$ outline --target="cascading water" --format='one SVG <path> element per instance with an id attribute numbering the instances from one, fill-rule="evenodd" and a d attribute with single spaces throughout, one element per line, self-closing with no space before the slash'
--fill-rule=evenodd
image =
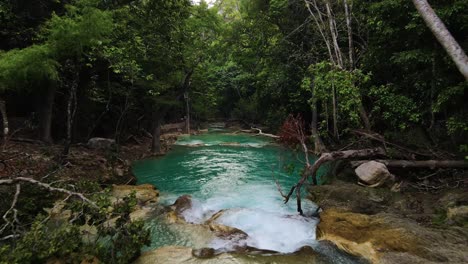
<path id="1" fill-rule="evenodd" d="M 225 210 L 221 216 L 216 219 L 217 223 L 237 228 L 248 234 L 247 239 L 235 242 L 218 238 L 207 241 L 189 239 L 187 235 L 157 220 L 149 223 L 154 235 L 151 248 L 174 244 L 195 247 L 208 247 L 228 249 L 241 243 L 248 246 L 285 253 L 293 252 L 305 245 L 318 247 L 315 237 L 315 230 L 318 219 L 310 217 L 302 217 L 297 214 L 294 200 L 285 205 L 277 189 L 275 178 L 286 191 L 299 179 L 299 173 L 303 166 L 301 157 L 274 144 L 266 138 L 231 134 L 210 133 L 202 135 L 181 137 L 169 154 L 157 159 L 141 161 L 135 164 L 134 171 L 139 183 L 152 183 L 161 191 L 161 203 L 172 204 L 180 195 L 189 194 L 193 199 L 192 208 L 184 212 L 185 220 L 194 223 L 203 223 L 219 210 Z M 313 203 L 304 199 L 304 209 L 315 212 L 316 207 Z"/>

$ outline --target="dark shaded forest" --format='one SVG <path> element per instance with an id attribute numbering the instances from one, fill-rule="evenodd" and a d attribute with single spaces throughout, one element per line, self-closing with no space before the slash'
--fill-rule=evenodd
<path id="1" fill-rule="evenodd" d="M 387 155 L 403 159 L 466 160 L 468 153 L 468 130 L 467 77 L 461 68 L 467 67 L 466 55 L 458 64 L 414 4 L 422 1 L 384 0 L 371 1 L 363 0 L 223 0 L 195 3 L 185 0 L 0 0 L 0 107 L 2 122 L 4 151 L 11 142 L 26 142 L 55 150 L 53 170 L 71 161 L 70 150 L 95 137 L 113 139 L 116 154 L 121 147 L 141 138 L 150 139 L 144 149 L 154 154 L 162 153 L 161 126 L 185 121 L 184 132 L 198 131 L 208 122 L 223 121 L 237 122 L 248 128 L 254 127 L 273 134 L 280 133 L 285 121 L 293 116 L 303 120 L 304 141 L 315 154 L 337 149 L 371 147 L 371 142 L 390 143 L 399 150 Z M 70 256 L 74 254 L 89 254 L 107 262 L 126 263 L 138 256 L 141 246 L 148 240 L 140 222 L 128 223 L 128 216 L 135 197 L 126 199 L 113 213 L 123 215 L 115 228 L 99 228 L 100 235 L 113 236 L 112 253 L 106 248 L 87 248 L 73 241 L 46 243 L 33 256 L 25 253 L 35 242 L 34 237 L 46 236 L 44 218 L 32 204 L 34 195 L 44 195 L 48 205 L 58 197 L 29 187 L 31 201 L 27 202 L 25 213 L 12 217 L 21 182 L 36 183 L 16 178 L 32 175 L 8 175 L 0 178 L 10 199 L 1 203 L 0 256 L 12 251 L 12 258 L 0 261 L 21 263 L 47 260 L 51 256 Z M 464 54 L 468 47 L 468 0 L 433 0 L 430 4 Z M 110 217 L 104 209 L 111 204 L 100 192 L 88 202 L 78 195 L 103 189 L 98 181 L 76 184 L 73 194 L 54 189 L 67 187 L 47 185 L 40 188 L 77 198 L 69 209 L 91 212 L 95 224 L 99 225 Z M 77 237 L 77 228 L 64 227 L 56 230 L 53 240 L 62 236 Z M 2 155 L 3 165 L 14 156 Z M 84 216 L 78 216 L 76 222 L 88 223 Z"/>

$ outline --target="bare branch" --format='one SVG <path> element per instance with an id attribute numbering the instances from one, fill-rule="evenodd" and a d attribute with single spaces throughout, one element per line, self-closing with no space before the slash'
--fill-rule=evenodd
<path id="1" fill-rule="evenodd" d="M 78 197 L 79 198 L 85 202 L 96 208 L 98 208 L 98 206 L 92 201 L 87 198 L 81 193 L 70 191 L 66 189 L 53 187 L 49 184 L 38 181 L 31 178 L 23 177 L 18 177 L 16 178 L 10 179 L 0 180 L 0 185 L 5 185 L 14 184 L 20 182 L 25 182 L 29 183 L 34 184 L 40 187 L 53 192 L 59 192 Z"/>

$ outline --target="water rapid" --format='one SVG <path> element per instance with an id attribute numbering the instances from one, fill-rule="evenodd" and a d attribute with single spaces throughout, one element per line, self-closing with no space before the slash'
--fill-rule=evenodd
<path id="1" fill-rule="evenodd" d="M 185 220 L 194 223 L 203 223 L 219 210 L 225 210 L 221 216 L 216 219 L 217 223 L 237 228 L 248 234 L 247 239 L 240 241 L 230 241 L 217 238 L 206 241 L 202 239 L 190 239 L 191 235 L 156 220 L 150 224 L 154 234 L 152 248 L 175 244 L 197 248 L 204 247 L 212 247 L 216 249 L 228 249 L 242 243 L 247 246 L 286 253 L 294 252 L 304 245 L 316 247 L 315 233 L 318 219 L 311 217 L 302 217 L 296 213 L 295 201 L 285 204 L 277 189 L 275 178 L 286 192 L 297 181 L 302 167 L 301 156 L 275 145 L 267 138 L 238 134 L 207 133 L 202 135 L 181 137 L 168 154 L 158 159 L 141 161 L 135 164 L 134 171 L 139 183 L 152 183 L 161 191 L 161 203 L 171 204 L 181 195 L 190 194 L 193 199 L 193 205 L 191 209 L 184 212 Z M 316 210 L 316 205 L 304 199 L 304 210 L 311 212 Z M 320 170 L 319 175 L 324 173 Z"/>

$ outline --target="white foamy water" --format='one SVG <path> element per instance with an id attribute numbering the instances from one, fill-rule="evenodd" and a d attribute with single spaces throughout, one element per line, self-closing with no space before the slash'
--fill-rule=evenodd
<path id="1" fill-rule="evenodd" d="M 273 250 L 284 253 L 293 252 L 305 245 L 313 245 L 315 242 L 315 233 L 318 220 L 315 218 L 299 216 L 295 211 L 294 201 L 289 205 L 285 205 L 280 198 L 277 190 L 271 184 L 263 183 L 243 186 L 239 188 L 226 186 L 221 182 L 214 180 L 206 184 L 202 190 L 205 188 L 210 189 L 213 195 L 205 200 L 194 199 L 192 208 L 185 211 L 183 215 L 186 220 L 193 223 L 203 223 L 219 210 L 226 210 L 214 221 L 217 223 L 237 228 L 248 234 L 248 239 L 241 241 L 232 241 L 220 239 L 213 241 L 211 246 L 214 248 L 223 248 L 230 249 L 235 246 L 239 246 L 245 245 L 261 249 Z M 304 207 L 311 210 L 317 208 L 310 202 L 304 201 Z M 213 192 L 211 188 L 218 188 Z"/>

